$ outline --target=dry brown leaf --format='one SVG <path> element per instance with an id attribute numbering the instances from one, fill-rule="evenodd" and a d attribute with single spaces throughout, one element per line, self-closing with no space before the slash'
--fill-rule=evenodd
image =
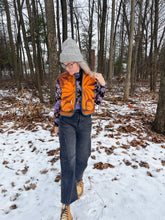
<path id="1" fill-rule="evenodd" d="M 95 160 L 96 158 L 96 156 L 95 155 L 91 155 L 91 158 Z"/>
<path id="2" fill-rule="evenodd" d="M 61 173 L 59 173 L 56 177 L 54 181 L 57 182 L 59 182 L 61 179 Z"/>
<path id="3" fill-rule="evenodd" d="M 117 177 L 115 177 L 111 180 L 113 181 L 117 181 L 118 180 Z"/>
<path id="4" fill-rule="evenodd" d="M 14 204 L 10 206 L 11 211 L 12 210 L 17 209 L 17 205 L 15 204 Z"/>
<path id="5" fill-rule="evenodd" d="M 52 165 L 60 159 L 60 156 L 56 156 L 50 160 L 51 164 Z"/>
<path id="6" fill-rule="evenodd" d="M 109 168 L 113 168 L 116 167 L 108 163 L 104 163 L 104 164 L 101 162 L 96 163 L 94 165 L 94 169 L 99 169 L 100 170 L 107 169 L 109 166 Z"/>
<path id="7" fill-rule="evenodd" d="M 51 150 L 47 152 L 47 155 L 50 156 L 59 155 L 59 148 L 55 150 Z"/>
<path id="8" fill-rule="evenodd" d="M 128 125 L 126 126 L 119 126 L 119 128 L 117 130 L 120 132 L 125 133 L 129 132 L 129 133 L 137 131 L 136 130 L 136 128 L 132 127 L 134 126 Z"/>
<path id="9" fill-rule="evenodd" d="M 124 159 L 123 162 L 124 162 L 126 166 L 130 166 L 132 163 L 129 161 Z"/>
<path id="10" fill-rule="evenodd" d="M 24 174 L 24 176 L 27 172 L 29 167 L 27 166 L 26 165 L 22 171 L 21 169 L 22 174 Z"/>
<path id="11" fill-rule="evenodd" d="M 46 174 L 48 171 L 48 170 L 44 170 L 39 172 L 42 174 Z"/>
<path id="12" fill-rule="evenodd" d="M 3 164 L 4 165 L 9 164 L 9 162 L 8 161 L 4 161 Z"/>
<path id="13" fill-rule="evenodd" d="M 134 169 L 138 169 L 138 167 L 139 166 L 135 165 L 130 166 Z"/>
<path id="14" fill-rule="evenodd" d="M 139 164 L 141 167 L 144 167 L 149 169 L 150 168 L 148 163 L 146 162 L 141 161 Z"/>
<path id="15" fill-rule="evenodd" d="M 8 191 L 6 189 L 2 189 L 1 192 L 2 193 L 6 193 Z"/>
<path id="16" fill-rule="evenodd" d="M 126 151 L 122 151 L 123 154 L 128 154 Z"/>
<path id="17" fill-rule="evenodd" d="M 154 176 L 150 173 L 152 172 L 147 171 L 147 175 L 151 177 L 152 177 Z"/>
<path id="18" fill-rule="evenodd" d="M 157 169 L 156 172 L 159 172 L 164 169 L 161 168 L 159 169 Z"/>
<path id="19" fill-rule="evenodd" d="M 162 165 L 165 166 L 165 160 L 161 160 Z"/>
<path id="20" fill-rule="evenodd" d="M 32 184 L 32 183 L 28 186 L 24 186 L 24 188 L 27 192 L 28 191 L 32 189 L 34 190 L 36 188 L 36 184 Z"/>
<path id="21" fill-rule="evenodd" d="M 15 187 L 15 183 L 13 181 L 11 184 L 12 187 Z"/>
<path id="22" fill-rule="evenodd" d="M 54 168 L 49 169 L 52 171 L 56 171 L 58 169 Z"/>

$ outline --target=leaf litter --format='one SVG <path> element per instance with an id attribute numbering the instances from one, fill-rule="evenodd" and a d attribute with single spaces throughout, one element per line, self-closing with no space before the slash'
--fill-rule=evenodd
<path id="1" fill-rule="evenodd" d="M 92 220 L 96 219 L 103 220 L 108 220 L 111 214 L 111 219 L 124 220 L 140 219 L 151 220 L 159 219 L 162 220 L 165 213 L 163 206 L 165 200 L 163 196 L 165 185 L 164 177 L 165 175 L 165 137 L 152 131 L 151 126 L 156 110 L 157 96 L 148 93 L 147 89 L 143 87 L 143 91 L 138 91 L 136 96 L 128 101 L 128 103 L 124 103 L 122 99 L 122 92 L 108 91 L 101 107 L 96 107 L 96 111 L 92 117 L 92 149 L 87 169 L 84 174 L 85 190 L 81 200 L 76 201 L 73 205 L 73 218 L 81 220 L 85 219 Z M 15 91 L 11 89 L 9 90 L 0 90 L 0 148 L 1 160 L 0 167 L 1 171 L 0 178 L 0 219 L 11 219 L 15 220 L 30 219 L 52 219 L 59 219 L 60 213 L 60 188 L 61 182 L 59 141 L 54 132 L 53 106 L 48 101 L 43 104 L 39 102 L 38 98 L 32 96 L 31 92 L 25 90 L 21 95 L 17 95 Z M 141 211 L 141 206 L 145 207 L 145 211 Z M 136 202 L 136 206 L 133 205 L 132 201 Z M 153 198 L 152 203 L 149 201 Z"/>

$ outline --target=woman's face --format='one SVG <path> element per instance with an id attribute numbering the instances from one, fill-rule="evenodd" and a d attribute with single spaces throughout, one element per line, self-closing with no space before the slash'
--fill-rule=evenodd
<path id="1" fill-rule="evenodd" d="M 80 71 L 80 67 L 78 63 L 74 62 L 64 62 L 63 64 L 62 62 L 62 67 L 67 70 L 67 72 L 71 75 L 72 75 Z"/>

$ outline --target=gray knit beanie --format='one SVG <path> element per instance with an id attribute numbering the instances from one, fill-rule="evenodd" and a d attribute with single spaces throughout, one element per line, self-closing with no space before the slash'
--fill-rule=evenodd
<path id="1" fill-rule="evenodd" d="M 60 61 L 61 63 L 66 62 L 80 62 L 84 61 L 83 58 L 83 57 L 77 44 L 73 39 L 69 38 L 63 42 L 62 47 L 62 51 L 60 55 Z"/>

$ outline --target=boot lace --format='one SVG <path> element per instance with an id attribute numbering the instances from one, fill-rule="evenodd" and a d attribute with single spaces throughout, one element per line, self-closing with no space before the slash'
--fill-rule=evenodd
<path id="1" fill-rule="evenodd" d="M 68 220 L 68 207 L 66 205 L 62 210 L 61 216 L 61 220 Z"/>

